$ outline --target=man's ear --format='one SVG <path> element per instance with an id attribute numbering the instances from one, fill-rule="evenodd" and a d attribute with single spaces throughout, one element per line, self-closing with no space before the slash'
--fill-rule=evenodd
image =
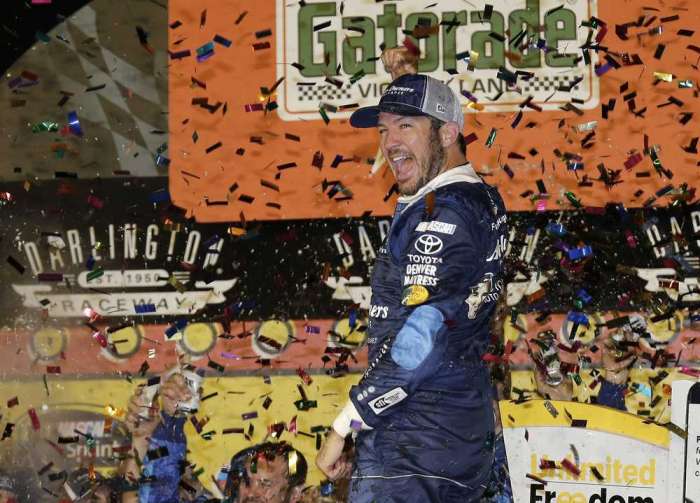
<path id="1" fill-rule="evenodd" d="M 457 139 L 460 132 L 459 127 L 455 122 L 447 122 L 441 126 L 439 134 L 440 134 L 440 140 L 443 148 L 447 148 L 453 144 L 457 142 Z"/>

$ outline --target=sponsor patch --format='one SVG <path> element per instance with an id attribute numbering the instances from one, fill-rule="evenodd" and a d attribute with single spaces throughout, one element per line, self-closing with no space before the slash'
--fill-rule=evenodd
<path id="1" fill-rule="evenodd" d="M 419 285 L 411 285 L 404 289 L 402 296 L 402 305 L 408 306 L 412 306 L 419 305 L 427 301 L 429 297 L 429 293 L 427 289 L 423 286 Z"/>
<path id="2" fill-rule="evenodd" d="M 368 403 L 373 412 L 378 415 L 386 410 L 402 401 L 409 396 L 407 394 L 400 386 L 391 390 Z"/>
<path id="3" fill-rule="evenodd" d="M 435 254 L 442 250 L 443 246 L 443 241 L 438 237 L 434 235 L 430 234 L 422 234 L 416 241 L 414 245 L 415 249 L 420 253 L 426 255 L 430 255 Z"/>
<path id="4" fill-rule="evenodd" d="M 454 224 L 450 224 L 445 222 L 435 221 L 431 221 L 429 222 L 419 222 L 415 230 L 419 232 L 425 232 L 429 231 L 434 232 L 445 234 L 452 235 L 454 234 L 457 226 Z"/>

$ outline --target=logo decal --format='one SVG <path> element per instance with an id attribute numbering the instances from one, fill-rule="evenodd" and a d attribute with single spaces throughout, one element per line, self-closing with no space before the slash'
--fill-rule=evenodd
<path id="1" fill-rule="evenodd" d="M 478 284 L 472 287 L 470 295 L 465 301 L 468 307 L 468 319 L 475 319 L 478 311 L 483 304 L 497 301 L 503 288 L 503 280 L 494 281 L 494 277 L 493 273 L 486 273 Z"/>
<path id="2" fill-rule="evenodd" d="M 486 15 L 483 9 L 462 0 L 442 0 L 429 9 L 420 0 L 404 0 L 400 2 L 294 2 L 276 0 L 277 78 L 285 79 L 277 89 L 279 107 L 275 110 L 282 120 L 321 120 L 319 101 L 330 119 L 348 118 L 352 110 L 342 106 L 352 102 L 360 106 L 376 105 L 392 80 L 374 56 L 378 44 L 396 45 L 396 32 L 413 34 L 426 40 L 424 58 L 433 63 L 427 75 L 443 80 L 446 73 L 461 73 L 469 71 L 470 79 L 451 79 L 449 85 L 459 97 L 463 109 L 470 109 L 478 101 L 486 112 L 519 111 L 519 93 L 532 96 L 532 104 L 547 110 L 557 110 L 560 104 L 548 99 L 551 94 L 561 88 L 569 89 L 579 108 L 592 109 L 599 105 L 599 81 L 595 74 L 596 51 L 590 51 L 590 64 L 580 63 L 575 48 L 586 45 L 590 29 L 581 22 L 597 15 L 597 0 L 570 0 L 566 2 L 551 0 L 490 0 L 491 14 Z M 340 72 L 332 78 L 326 77 L 338 67 Z M 520 77 L 518 71 L 528 72 L 528 79 Z M 493 101 L 489 98 L 498 94 L 504 97 Z M 447 23 L 450 29 L 439 29 Z M 392 88 L 392 94 L 401 90 Z"/>
<path id="3" fill-rule="evenodd" d="M 443 248 L 443 244 L 442 240 L 438 237 L 431 234 L 422 234 L 418 239 L 414 245 L 415 249 L 419 252 L 425 255 L 430 255 L 438 253 Z"/>
<path id="4" fill-rule="evenodd" d="M 456 229 L 457 225 L 438 221 L 432 221 L 428 222 L 420 222 L 417 226 L 415 230 L 421 232 L 426 232 L 426 231 L 439 233 L 453 235 Z"/>
<path id="5" fill-rule="evenodd" d="M 411 285 L 404 289 L 402 297 L 402 305 L 408 306 L 412 306 L 419 305 L 423 303 L 428 300 L 429 296 L 429 292 L 424 286 L 418 285 Z"/>
<path id="6" fill-rule="evenodd" d="M 402 401 L 409 396 L 407 394 L 401 387 L 397 387 L 369 402 L 369 405 L 375 414 L 379 415 L 386 410 Z"/>

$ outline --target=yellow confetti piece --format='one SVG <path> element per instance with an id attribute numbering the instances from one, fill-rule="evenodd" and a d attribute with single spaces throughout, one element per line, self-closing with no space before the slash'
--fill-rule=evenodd
<path id="1" fill-rule="evenodd" d="M 246 230 L 243 228 L 234 226 L 230 226 L 228 229 L 228 233 L 231 235 L 236 236 L 242 236 L 246 234 Z"/>
<path id="2" fill-rule="evenodd" d="M 656 79 L 668 82 L 672 82 L 673 80 L 673 74 L 669 73 L 659 72 L 654 72 L 654 74 L 653 74 Z"/>

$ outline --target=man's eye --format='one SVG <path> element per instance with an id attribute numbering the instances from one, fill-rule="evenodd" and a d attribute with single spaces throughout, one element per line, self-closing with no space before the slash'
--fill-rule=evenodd
<path id="1" fill-rule="evenodd" d="M 402 123 L 400 126 L 400 128 L 404 129 L 406 128 L 410 128 L 411 126 L 411 124 L 407 123 Z"/>

